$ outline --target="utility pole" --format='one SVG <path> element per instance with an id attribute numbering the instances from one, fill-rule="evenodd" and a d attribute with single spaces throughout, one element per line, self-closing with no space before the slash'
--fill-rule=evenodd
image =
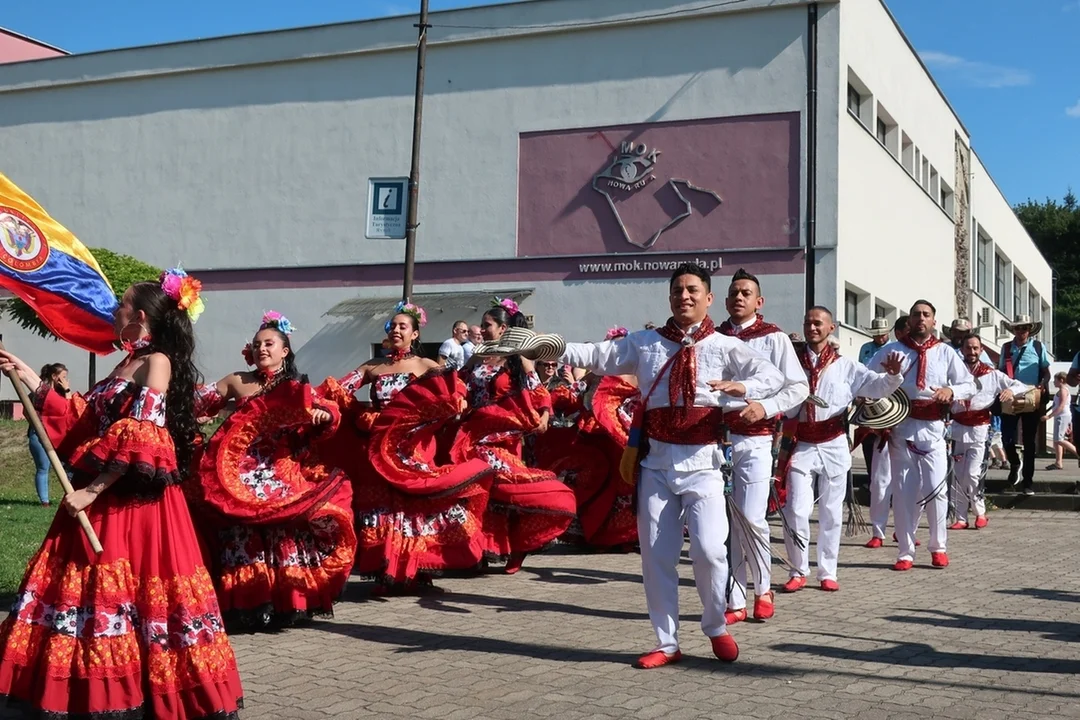
<path id="1" fill-rule="evenodd" d="M 403 300 L 407 302 L 411 299 L 413 289 L 418 205 L 421 131 L 427 39 L 428 21 L 428 0 L 421 0 L 418 28 L 417 59 L 413 127 L 411 167 L 409 179 L 409 202 L 407 210 Z"/>

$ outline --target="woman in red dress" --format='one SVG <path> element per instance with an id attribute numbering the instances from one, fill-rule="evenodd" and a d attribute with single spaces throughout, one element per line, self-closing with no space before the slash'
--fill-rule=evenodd
<path id="1" fill-rule="evenodd" d="M 400 303 L 387 324 L 386 357 L 372 359 L 338 381 L 329 378 L 320 389 L 342 406 L 346 420 L 332 442 L 336 447 L 333 455 L 342 459 L 353 482 L 359 544 L 355 569 L 360 574 L 378 579 L 376 594 L 403 594 L 436 590 L 431 575 L 442 570 L 475 568 L 484 554 L 481 517 L 489 495 L 484 481 L 492 472 L 485 462 L 475 461 L 452 465 L 437 459 L 439 437 L 464 409 L 466 388 L 453 372 L 440 372 L 438 363 L 415 354 L 426 315 L 417 305 Z M 355 398 L 356 390 L 370 384 L 371 408 L 364 408 Z"/>
<path id="2" fill-rule="evenodd" d="M 574 492 L 547 470 L 529 467 L 523 458 L 523 440 L 528 434 L 547 432 L 551 411 L 551 397 L 541 383 L 532 362 L 519 356 L 484 357 L 474 354 L 461 372 L 468 385 L 470 411 L 461 424 L 451 452 L 452 459 L 457 462 L 479 459 L 487 462 L 494 472 L 489 502 L 484 517 L 485 553 L 487 557 L 506 561 L 505 572 L 510 575 L 518 572 L 527 553 L 540 549 L 563 533 L 573 520 L 575 512 Z M 509 327 L 526 327 L 525 318 L 512 300 L 502 300 L 486 312 L 480 326 L 486 343 L 498 340 Z"/>
<path id="3" fill-rule="evenodd" d="M 71 462 L 75 492 L 66 496 L 40 549 L 31 559 L 10 616 L 0 626 L 0 700 L 24 707 L 32 716 L 61 720 L 236 718 L 243 701 L 240 679 L 209 574 L 204 566 L 189 511 L 179 484 L 187 476 L 198 435 L 194 403 L 198 374 L 191 360 L 194 349 L 193 320 L 202 309 L 198 282 L 179 271 L 167 271 L 158 282 L 137 283 L 127 290 L 115 317 L 116 334 L 130 354 L 85 397 L 60 398 L 23 361 L 8 353 L 0 353 L 0 370 L 15 369 L 32 390 L 57 451 Z M 74 516 L 83 509 L 102 543 L 103 553 L 95 555 Z"/>
<path id="4" fill-rule="evenodd" d="M 199 463 L 197 479 L 187 487 L 189 502 L 198 510 L 208 563 L 212 566 L 219 599 L 228 627 L 254 629 L 287 626 L 300 619 L 333 614 L 333 605 L 348 581 L 357 547 L 352 512 L 352 489 L 345 474 L 328 463 L 315 449 L 315 441 L 334 432 L 340 417 L 336 405 L 314 394 L 307 378 L 299 374 L 288 337 L 294 329 L 286 317 L 274 311 L 266 313 L 244 356 L 254 370 L 234 373 L 200 391 L 199 415 L 214 416 L 231 404 L 235 409 L 209 441 Z"/>

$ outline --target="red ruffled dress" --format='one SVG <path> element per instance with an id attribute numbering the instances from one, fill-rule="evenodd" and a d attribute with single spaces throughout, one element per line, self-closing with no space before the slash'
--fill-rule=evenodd
<path id="1" fill-rule="evenodd" d="M 468 381 L 470 410 L 461 424 L 451 450 L 451 459 L 458 463 L 479 459 L 487 463 L 494 472 L 489 501 L 483 517 L 485 556 L 502 560 L 512 555 L 538 550 L 564 533 L 574 519 L 576 506 L 574 493 L 550 471 L 528 467 L 522 458 L 523 437 L 537 430 L 542 410 L 551 410 L 551 397 L 533 372 L 529 374 L 526 387 L 517 389 L 506 366 L 479 364 L 468 371 L 461 371 Z"/>
<path id="2" fill-rule="evenodd" d="M 34 716 L 60 720 L 135 720 L 143 718 L 237 718 L 243 691 L 210 576 L 204 566 L 188 507 L 182 492 L 173 442 L 165 427 L 165 399 L 162 394 L 117 377 L 100 382 L 86 397 L 63 398 L 48 389 L 36 398 L 52 441 L 74 469 L 73 486 L 81 489 L 106 471 L 122 475 L 85 510 L 104 548 L 96 557 L 75 518 L 58 511 L 40 550 L 31 559 L 11 614 L 0 626 L 0 698 L 30 710 Z"/>
<path id="3" fill-rule="evenodd" d="M 480 564 L 485 546 L 481 520 L 488 501 L 488 489 L 493 471 L 486 462 L 475 460 L 452 464 L 439 455 L 438 440 L 465 408 L 466 387 L 454 372 L 436 372 L 417 379 L 409 373 L 377 374 L 371 386 L 372 409 L 363 409 L 353 396 L 366 375 L 358 370 L 338 382 L 328 381 L 323 387 L 356 421 L 352 429 L 344 428 L 337 442 L 350 444 L 354 460 L 349 468 L 353 484 L 359 543 L 355 571 L 391 585 L 410 585 L 421 575 L 472 568 Z"/>
<path id="4" fill-rule="evenodd" d="M 286 378 L 267 390 L 240 400 L 234 411 L 208 442 L 199 463 L 197 479 L 188 486 L 188 501 L 198 510 L 206 554 L 213 570 L 221 606 L 229 623 L 251 628 L 286 625 L 299 618 L 333 614 L 333 605 L 344 589 L 350 575 L 357 546 L 352 509 L 352 489 L 344 472 L 327 463 L 317 449 L 315 439 L 333 433 L 341 419 L 337 406 L 315 395 L 308 383 Z M 214 391 L 201 393 L 199 415 L 214 415 L 223 408 L 224 400 Z M 329 412 L 333 420 L 324 426 L 313 426 L 310 415 L 315 408 Z"/>

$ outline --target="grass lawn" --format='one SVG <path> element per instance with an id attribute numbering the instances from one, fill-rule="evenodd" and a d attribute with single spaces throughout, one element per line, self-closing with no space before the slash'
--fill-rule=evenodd
<path id="1" fill-rule="evenodd" d="M 51 507 L 41 507 L 34 488 L 34 464 L 28 449 L 26 434 L 27 422 L 0 420 L 0 617 L 4 614 L 22 578 L 26 563 L 39 546 L 46 533 L 58 506 L 62 491 L 56 477 L 50 477 L 50 493 Z"/>

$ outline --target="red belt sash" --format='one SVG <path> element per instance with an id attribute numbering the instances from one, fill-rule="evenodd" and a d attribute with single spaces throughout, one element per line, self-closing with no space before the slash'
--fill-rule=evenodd
<path id="1" fill-rule="evenodd" d="M 724 413 L 723 420 L 731 434 L 754 437 L 759 436 L 770 436 L 776 433 L 777 417 L 768 417 L 754 423 L 750 423 L 740 418 L 741 409 Z"/>
<path id="2" fill-rule="evenodd" d="M 799 421 L 795 431 L 796 441 L 814 444 L 823 443 L 845 435 L 847 431 L 843 414 L 822 421 L 814 422 Z"/>
<path id="3" fill-rule="evenodd" d="M 930 399 L 911 400 L 910 413 L 910 417 L 917 420 L 924 421 L 941 421 L 946 418 L 948 410 L 948 406 Z"/>
<path id="4" fill-rule="evenodd" d="M 707 445 L 719 443 L 722 431 L 723 415 L 719 407 L 662 407 L 645 411 L 644 421 L 646 437 L 662 442 L 679 445 Z"/>
<path id="5" fill-rule="evenodd" d="M 952 413 L 952 419 L 959 424 L 970 427 L 977 427 L 990 424 L 991 420 L 991 413 L 989 409 L 976 411 L 956 412 Z"/>

